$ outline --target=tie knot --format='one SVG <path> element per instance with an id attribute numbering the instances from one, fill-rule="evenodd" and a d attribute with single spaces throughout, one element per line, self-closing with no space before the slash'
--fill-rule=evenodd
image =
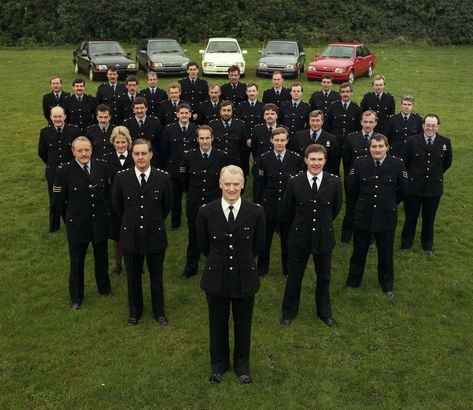
<path id="1" fill-rule="evenodd" d="M 432 144 L 432 139 L 430 138 L 428 138 L 428 145 L 431 146 Z"/>
<path id="2" fill-rule="evenodd" d="M 297 108 L 297 103 L 293 103 L 293 107 L 296 108 Z"/>
<path id="3" fill-rule="evenodd" d="M 139 120 L 139 125 L 140 127 L 143 126 L 143 120 Z"/>
<path id="4" fill-rule="evenodd" d="M 83 164 L 83 169 L 86 174 L 89 174 L 89 172 L 87 164 L 85 164 L 84 166 Z"/>
<path id="5" fill-rule="evenodd" d="M 277 158 L 279 161 L 282 161 L 282 156 L 279 154 L 278 153 Z"/>
<path id="6" fill-rule="evenodd" d="M 270 134 L 271 132 L 272 134 L 273 128 L 271 125 L 268 129 Z"/>
<path id="7" fill-rule="evenodd" d="M 187 129 L 184 125 L 182 128 L 182 132 L 185 133 Z"/>
<path id="8" fill-rule="evenodd" d="M 364 134 L 364 138 L 367 140 L 369 140 L 369 134 Z"/>
<path id="9" fill-rule="evenodd" d="M 347 108 L 347 103 L 343 103 L 343 107 L 345 111 Z"/>
<path id="10" fill-rule="evenodd" d="M 280 96 L 278 95 L 280 95 L 280 91 L 278 90 L 276 90 L 276 95 Z"/>
<path id="11" fill-rule="evenodd" d="M 104 126 L 102 129 L 102 133 L 104 133 L 105 134 L 107 130 Z"/>
<path id="12" fill-rule="evenodd" d="M 62 129 L 61 131 L 61 127 L 58 127 L 57 129 L 57 133 L 61 133 Z"/>
<path id="13" fill-rule="evenodd" d="M 381 165 L 381 162 L 378 160 L 376 160 L 376 166 L 378 169 Z"/>
<path id="14" fill-rule="evenodd" d="M 60 94 L 58 93 L 55 94 L 57 100 L 58 99 L 60 98 Z"/>
<path id="15" fill-rule="evenodd" d="M 203 159 L 206 160 L 208 159 L 208 154 L 207 153 L 203 153 Z"/>
<path id="16" fill-rule="evenodd" d="M 125 154 L 120 154 L 119 159 L 123 159 L 123 160 L 127 158 L 123 155 Z"/>
<path id="17" fill-rule="evenodd" d="M 325 92 L 324 95 L 326 99 L 328 96 L 328 92 Z"/>

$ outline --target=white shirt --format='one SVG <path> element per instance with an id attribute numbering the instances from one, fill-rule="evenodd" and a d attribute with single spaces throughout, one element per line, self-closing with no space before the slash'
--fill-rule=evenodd
<path id="1" fill-rule="evenodd" d="M 228 221 L 230 210 L 229 208 L 231 205 L 225 201 L 223 197 L 221 199 L 221 203 L 222 209 L 227 220 Z M 241 204 L 241 197 L 232 205 L 233 207 L 233 211 L 234 219 L 236 220 Z"/>
<path id="2" fill-rule="evenodd" d="M 205 152 L 200 148 L 199 149 L 201 153 L 202 157 L 204 154 L 205 153 L 208 155 L 209 158 L 212 150 L 212 148 L 211 146 L 207 152 Z"/>
<path id="3" fill-rule="evenodd" d="M 274 153 L 277 159 L 279 160 L 278 155 L 281 157 L 281 161 L 284 160 L 285 154 L 286 154 L 286 150 L 285 150 L 281 153 L 279 153 L 275 150 L 273 150 Z"/>
<path id="4" fill-rule="evenodd" d="M 315 177 L 318 179 L 316 180 L 317 186 L 317 190 L 319 190 L 323 176 L 323 171 L 321 171 L 318 175 L 314 175 L 312 174 L 308 171 L 306 171 L 306 173 L 309 183 L 312 189 L 313 179 Z"/>
<path id="5" fill-rule="evenodd" d="M 136 166 L 135 168 L 135 174 L 137 178 L 140 185 L 141 185 L 141 174 L 144 173 L 145 175 L 145 181 L 147 182 L 149 178 L 151 170 L 151 167 L 150 167 L 145 171 L 144 172 L 140 171 Z"/>
<path id="6" fill-rule="evenodd" d="M 146 120 L 146 115 L 145 115 L 141 118 L 139 118 L 139 117 L 135 115 L 135 118 L 138 124 L 139 124 L 141 120 L 143 123 L 144 124 Z"/>
<path id="7" fill-rule="evenodd" d="M 116 152 L 117 157 L 118 157 L 121 164 L 123 166 L 128 155 L 128 151 L 127 150 L 122 153 L 120 153 Z M 120 159 L 120 157 L 122 154 L 125 158 L 124 159 Z M 141 176 L 140 178 L 140 183 L 141 181 Z"/>

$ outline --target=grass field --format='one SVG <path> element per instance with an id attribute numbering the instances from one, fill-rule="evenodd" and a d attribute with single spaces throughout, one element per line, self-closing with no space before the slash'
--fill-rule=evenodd
<path id="1" fill-rule="evenodd" d="M 41 109 L 41 96 L 49 90 L 49 78 L 57 73 L 64 79 L 67 91 L 74 76 L 71 58 L 73 47 L 48 49 L 0 49 L 1 118 L 0 251 L 0 409 L 119 409 L 124 408 L 155 409 L 366 409 L 473 409 L 473 287 L 472 283 L 473 201 L 471 178 L 473 147 L 470 125 L 473 103 L 471 88 L 473 48 L 400 47 L 377 45 L 371 47 L 379 58 L 375 73 L 387 76 L 387 90 L 394 95 L 398 106 L 401 95 L 410 91 L 416 98 L 415 111 L 439 113 L 442 123 L 439 133 L 451 138 L 454 151 L 453 165 L 446 175 L 445 188 L 437 218 L 434 258 L 427 258 L 421 250 L 419 240 L 407 255 L 395 250 L 395 299 L 387 300 L 376 284 L 376 252 L 370 253 L 362 288 L 349 293 L 343 290 L 351 250 L 335 248 L 331 288 L 334 318 L 339 322 L 338 328 L 328 328 L 316 318 L 313 297 L 315 277 L 311 266 L 306 269 L 300 313 L 290 328 L 280 328 L 279 321 L 284 282 L 276 254 L 256 300 L 253 328 L 252 363 L 253 386 L 240 386 L 235 375 L 229 372 L 218 387 L 208 383 L 209 368 L 207 306 L 197 278 L 184 283 L 175 280 L 184 267 L 185 229 L 170 233 L 165 269 L 165 297 L 170 326 L 162 328 L 151 318 L 149 292 L 145 293 L 145 313 L 137 328 L 127 327 L 126 277 L 112 278 L 113 298 L 102 298 L 96 293 L 90 258 L 87 263 L 85 298 L 80 312 L 70 310 L 67 287 L 68 257 L 64 228 L 56 235 L 47 234 L 47 192 L 43 166 L 36 153 L 39 131 L 45 124 Z M 246 83 L 253 80 L 258 45 L 248 47 Z M 355 80 L 355 101 L 371 88 L 369 78 Z M 305 101 L 320 83 L 303 80 Z M 198 60 L 198 45 L 188 45 L 189 54 Z M 98 83 L 86 83 L 86 92 L 94 94 Z M 270 86 L 270 80 L 256 79 L 262 90 Z M 337 238 L 343 215 L 336 220 Z M 171 79 L 160 79 L 163 89 Z M 144 74 L 140 73 L 141 86 L 145 87 Z M 316 48 L 310 48 L 307 55 L 312 56 Z"/>

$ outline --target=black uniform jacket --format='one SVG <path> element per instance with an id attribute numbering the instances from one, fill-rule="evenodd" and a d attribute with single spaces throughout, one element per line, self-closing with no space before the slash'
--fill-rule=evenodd
<path id="1" fill-rule="evenodd" d="M 248 137 L 247 131 L 243 121 L 234 117 L 231 120 L 231 124 L 228 130 L 224 126 L 223 122 L 220 118 L 212 121 L 209 124 L 214 133 L 214 141 L 213 145 L 217 148 L 222 150 L 227 153 L 229 160 L 232 164 L 240 166 L 246 147 L 246 141 Z"/>
<path id="2" fill-rule="evenodd" d="M 424 197 L 442 196 L 443 192 L 443 174 L 451 166 L 452 160 L 452 149 L 450 139 L 437 134 L 431 148 L 426 144 L 424 134 L 419 134 L 409 138 L 404 147 L 401 156 L 403 159 L 409 175 L 409 194 Z"/>
<path id="3" fill-rule="evenodd" d="M 259 290 L 260 282 L 256 267 L 255 259 L 264 247 L 265 239 L 265 220 L 263 208 L 250 202 L 243 200 L 237 216 L 232 226 L 228 223 L 221 206 L 221 200 L 219 199 L 199 208 L 197 219 L 198 245 L 207 259 L 201 282 L 201 288 L 206 292 L 213 295 L 236 298 L 249 296 L 254 294 Z"/>
<path id="4" fill-rule="evenodd" d="M 309 102 L 312 110 L 321 110 L 326 116 L 330 106 L 333 102 L 340 101 L 340 96 L 338 92 L 334 91 L 330 91 L 326 98 L 323 91 L 315 91 L 311 96 Z"/>
<path id="5" fill-rule="evenodd" d="M 196 140 L 196 134 L 197 126 L 193 123 L 189 122 L 186 126 L 186 132 L 184 133 L 181 128 L 179 123 L 168 124 L 164 129 L 161 141 L 161 147 L 160 156 L 164 165 L 164 169 L 170 174 L 172 178 L 180 178 L 180 168 L 184 154 L 189 151 L 196 148 L 198 144 Z"/>
<path id="6" fill-rule="evenodd" d="M 235 106 L 239 103 L 243 101 L 247 100 L 246 89 L 246 84 L 244 83 L 238 82 L 235 90 L 231 83 L 227 83 L 221 86 L 221 100 L 229 100 L 233 102 Z"/>
<path id="7" fill-rule="evenodd" d="M 377 114 L 377 125 L 374 131 L 381 133 L 385 135 L 387 131 L 387 124 L 389 117 L 395 113 L 395 102 L 393 96 L 389 93 L 383 92 L 379 100 L 375 92 L 371 92 L 366 94 L 365 94 L 360 104 L 360 107 L 363 113 L 368 110 L 374 110 Z"/>
<path id="8" fill-rule="evenodd" d="M 58 220 L 60 215 L 64 215 L 69 243 L 86 243 L 90 242 L 99 243 L 106 241 L 108 237 L 108 226 L 109 210 L 107 206 L 107 198 L 109 194 L 109 188 L 106 164 L 101 160 L 91 159 L 90 176 L 82 168 L 75 159 L 58 167 L 53 189 L 52 200 L 52 209 Z"/>
<path id="9" fill-rule="evenodd" d="M 244 122 L 248 132 L 250 134 L 253 130 L 257 124 L 260 124 L 263 118 L 263 105 L 260 101 L 256 101 L 252 108 L 249 101 L 244 101 L 239 103 L 235 111 L 235 117 L 240 119 Z"/>
<path id="10" fill-rule="evenodd" d="M 164 100 L 168 100 L 168 96 L 166 91 L 158 87 L 155 90 L 154 94 L 152 94 L 150 88 L 145 88 L 139 92 L 139 96 L 145 97 L 147 101 L 148 105 L 147 114 L 154 117 L 158 117 L 159 107 L 160 103 Z"/>
<path id="11" fill-rule="evenodd" d="M 392 115 L 388 120 L 386 132 L 390 146 L 390 153 L 399 157 L 403 147 L 409 137 L 423 132 L 422 125 L 422 117 L 415 113 L 411 113 L 406 124 L 405 124 L 402 113 L 395 114 L 397 115 Z"/>
<path id="12" fill-rule="evenodd" d="M 308 120 L 308 116 L 311 110 L 310 105 L 302 101 L 301 100 L 295 108 L 293 105 L 292 100 L 282 102 L 280 108 L 278 117 L 278 121 L 289 129 L 291 135 L 293 135 L 298 131 L 305 129 Z"/>
<path id="13" fill-rule="evenodd" d="M 97 105 L 104 104 L 111 108 L 112 112 L 112 117 L 111 122 L 117 125 L 121 125 L 123 120 L 122 115 L 120 111 L 119 99 L 128 92 L 125 86 L 121 83 L 116 83 L 114 91 L 112 87 L 108 82 L 105 83 L 103 83 L 98 87 L 96 95 L 96 101 Z"/>
<path id="14" fill-rule="evenodd" d="M 350 191 L 353 196 L 357 198 L 354 217 L 354 228 L 357 229 L 375 232 L 394 230 L 397 223 L 397 205 L 408 193 L 407 174 L 403 161 L 399 158 L 388 155 L 387 154 L 378 172 L 376 169 L 374 159 L 370 156 L 364 156 L 360 157 L 355 161 L 355 165 L 349 175 L 350 185 Z"/>
<path id="15" fill-rule="evenodd" d="M 350 133 L 361 129 L 361 108 L 355 103 L 351 101 L 346 110 L 344 110 L 342 101 L 336 101 L 329 107 L 324 128 L 338 138 L 343 144 L 346 136 Z"/>
<path id="16" fill-rule="evenodd" d="M 284 87 L 281 90 L 279 95 L 277 95 L 275 89 L 273 88 L 268 89 L 264 91 L 262 101 L 263 104 L 272 103 L 276 104 L 279 108 L 283 101 L 290 101 L 292 98 L 290 94 L 290 90 Z"/>
<path id="17" fill-rule="evenodd" d="M 369 154 L 368 141 L 365 139 L 363 131 L 351 133 L 347 136 L 343 149 L 342 156 L 345 175 L 348 176 L 351 169 L 353 169 L 355 162 L 358 157 L 365 156 Z"/>
<path id="18" fill-rule="evenodd" d="M 116 174 L 112 190 L 112 203 L 116 214 L 121 217 L 120 246 L 129 252 L 143 254 L 154 253 L 165 250 L 167 246 L 167 237 L 165 227 L 165 220 L 171 208 L 172 202 L 172 189 L 170 176 L 165 172 L 152 167 L 149 178 L 145 186 L 141 188 L 133 167 Z"/>
<path id="19" fill-rule="evenodd" d="M 338 176 L 323 171 L 323 176 L 320 187 L 316 193 L 313 193 L 306 172 L 299 174 L 288 181 L 284 197 L 284 212 L 293 218 L 288 240 L 289 248 L 301 252 L 316 254 L 330 252 L 335 245 L 335 237 L 332 222 L 336 217 L 340 211 L 342 202 L 341 197 L 341 184 Z"/>
<path id="20" fill-rule="evenodd" d="M 183 100 L 188 101 L 191 107 L 193 112 L 195 112 L 200 103 L 208 98 L 208 84 L 206 80 L 199 78 L 196 79 L 193 85 L 189 77 L 186 77 L 179 80 L 181 87 L 181 96 Z"/>
<path id="21" fill-rule="evenodd" d="M 64 101 L 66 97 L 70 95 L 69 93 L 62 91 L 60 95 L 59 99 L 57 99 L 54 92 L 50 92 L 50 93 L 44 95 L 42 101 L 43 113 L 45 118 L 48 122 L 52 121 L 50 119 L 50 114 L 51 108 L 55 107 L 56 106 L 60 106 L 64 108 Z"/>
<path id="22" fill-rule="evenodd" d="M 105 134 L 97 123 L 88 127 L 85 132 L 85 136 L 91 141 L 93 147 L 92 152 L 93 158 L 103 158 L 107 154 L 111 152 L 115 152 L 114 147 L 110 140 L 111 133 L 115 125 L 109 124 Z"/>
<path id="23" fill-rule="evenodd" d="M 95 97 L 85 94 L 82 95 L 82 100 L 79 104 L 79 102 L 76 95 L 73 94 L 64 99 L 64 108 L 66 116 L 66 123 L 78 126 L 83 132 L 91 125 L 95 123 L 95 110 L 97 105 Z"/>
<path id="24" fill-rule="evenodd" d="M 211 100 L 205 100 L 198 105 L 197 110 L 197 123 L 200 125 L 205 125 L 209 124 L 212 120 L 220 118 L 220 104 L 221 100 L 214 104 Z"/>

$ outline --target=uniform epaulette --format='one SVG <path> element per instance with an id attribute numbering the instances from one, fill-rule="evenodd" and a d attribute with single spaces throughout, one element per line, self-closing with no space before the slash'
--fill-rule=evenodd
<path id="1" fill-rule="evenodd" d="M 130 120 L 131 120 L 135 117 L 132 116 L 127 118 L 124 120 L 124 122 Z"/>
<path id="2" fill-rule="evenodd" d="M 150 115 L 147 114 L 146 116 L 154 119 L 159 120 L 156 116 Z"/>
<path id="3" fill-rule="evenodd" d="M 98 124 L 91 124 L 93 125 L 89 125 L 87 128 L 87 130 L 92 128 L 96 125 Z"/>
<path id="4" fill-rule="evenodd" d="M 302 156 L 298 153 L 294 151 L 290 151 L 291 153 L 298 157 L 300 157 Z"/>
<path id="5" fill-rule="evenodd" d="M 65 127 L 67 125 L 71 127 L 78 128 L 80 128 L 76 125 L 72 124 L 65 124 Z"/>
<path id="6" fill-rule="evenodd" d="M 397 115 L 396 113 L 392 114 L 387 118 L 389 118 L 393 117 Z"/>
<path id="7" fill-rule="evenodd" d="M 203 203 L 205 204 L 201 205 L 202 208 L 207 206 L 207 204 Z"/>
<path id="8" fill-rule="evenodd" d="M 157 170 L 165 174 L 168 174 L 168 172 L 163 170 L 159 168 L 156 168 Z"/>
<path id="9" fill-rule="evenodd" d="M 244 121 L 236 117 L 232 117 L 232 121 L 235 120 L 238 122 L 240 122 L 244 124 Z"/>
<path id="10" fill-rule="evenodd" d="M 330 173 L 331 176 L 337 178 L 337 179 L 340 178 L 338 175 Z"/>
<path id="11" fill-rule="evenodd" d="M 300 175 L 300 172 L 299 174 L 293 175 L 289 177 L 289 179 L 293 179 L 294 178 L 298 175 Z"/>
<path id="12" fill-rule="evenodd" d="M 168 124 L 164 127 L 165 129 L 175 124 L 176 123 L 172 123 Z"/>
<path id="13" fill-rule="evenodd" d="M 403 159 L 397 156 L 391 154 L 391 157 L 401 161 L 403 162 Z"/>
<path id="14" fill-rule="evenodd" d="M 262 206 L 258 203 L 256 203 L 256 206 L 260 207 Z"/>
<path id="15" fill-rule="evenodd" d="M 408 178 L 408 174 L 406 170 L 404 170 L 403 169 L 402 174 L 404 178 Z"/>
<path id="16" fill-rule="evenodd" d="M 128 167 L 127 169 L 125 169 L 117 171 L 117 173 L 121 173 L 129 169 Z"/>
<path id="17" fill-rule="evenodd" d="M 262 155 L 261 153 L 261 157 L 268 155 L 271 153 L 272 149 L 271 149 L 267 151 L 265 151 Z"/>

